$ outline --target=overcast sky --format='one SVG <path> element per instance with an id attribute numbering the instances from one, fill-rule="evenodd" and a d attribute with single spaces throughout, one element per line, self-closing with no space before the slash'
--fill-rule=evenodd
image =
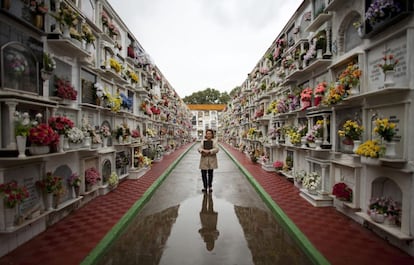
<path id="1" fill-rule="evenodd" d="M 302 2 L 302 0 L 150 0 L 108 0 L 112 6 L 128 27 L 181 98 L 189 95 L 197 91 L 209 88 L 230 92 L 235 86 L 240 86 L 269 47 Z"/>

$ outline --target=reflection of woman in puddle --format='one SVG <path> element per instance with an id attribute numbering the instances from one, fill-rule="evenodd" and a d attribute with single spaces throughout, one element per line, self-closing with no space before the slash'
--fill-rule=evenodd
<path id="1" fill-rule="evenodd" d="M 218 213 L 214 211 L 213 205 L 212 194 L 204 194 L 203 199 L 202 208 L 200 214 L 200 219 L 202 228 L 198 230 L 206 245 L 207 250 L 210 251 L 214 249 L 215 240 L 219 237 L 219 232 L 216 227 L 217 223 Z"/>

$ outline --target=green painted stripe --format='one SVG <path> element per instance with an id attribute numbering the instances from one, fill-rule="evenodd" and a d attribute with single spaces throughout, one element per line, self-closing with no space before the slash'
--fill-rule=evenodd
<path id="1" fill-rule="evenodd" d="M 328 260 L 317 250 L 309 240 L 276 203 L 266 191 L 262 187 L 250 173 L 250 172 L 239 163 L 237 159 L 235 159 L 227 149 L 220 145 L 220 146 L 225 152 L 233 161 L 246 177 L 259 194 L 264 201 L 270 209 L 275 217 L 279 222 L 295 241 L 313 263 L 314 264 L 322 265 L 326 265 L 330 264 Z"/>
<path id="2" fill-rule="evenodd" d="M 176 166 L 188 152 L 195 144 L 194 143 L 176 159 L 160 176 L 148 189 L 142 196 L 139 200 L 137 200 L 134 204 L 124 215 L 118 222 L 105 236 L 98 244 L 88 255 L 81 263 L 81 265 L 89 265 L 96 264 L 101 256 L 105 253 L 112 243 L 115 240 L 119 237 L 128 225 L 135 217 L 144 206 L 150 199 L 157 189 Z"/>

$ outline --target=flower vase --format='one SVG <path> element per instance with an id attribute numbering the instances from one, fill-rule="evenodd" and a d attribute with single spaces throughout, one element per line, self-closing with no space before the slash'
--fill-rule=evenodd
<path id="1" fill-rule="evenodd" d="M 358 26 L 357 32 L 359 37 L 362 38 L 364 35 L 363 28 L 361 25 L 359 28 Z"/>
<path id="2" fill-rule="evenodd" d="M 388 158 L 395 158 L 396 156 L 396 152 L 395 148 L 396 142 L 392 141 L 386 141 L 385 146 L 386 150 L 385 151 L 385 157 Z"/>
<path id="3" fill-rule="evenodd" d="M 315 140 L 315 150 L 321 150 L 322 148 L 321 147 L 322 143 L 322 139 L 318 138 Z"/>
<path id="4" fill-rule="evenodd" d="M 48 154 L 50 151 L 50 146 L 46 145 L 47 146 L 39 146 L 33 145 L 29 147 L 30 154 L 35 155 L 41 155 Z"/>
<path id="5" fill-rule="evenodd" d="M 26 144 L 27 136 L 16 136 L 17 148 L 19 153 L 18 158 L 22 158 L 26 157 L 25 153 L 26 149 Z"/>
<path id="6" fill-rule="evenodd" d="M 317 49 L 317 52 L 316 59 L 323 59 L 323 49 Z"/>
<path id="7" fill-rule="evenodd" d="M 349 88 L 349 93 L 351 96 L 359 94 L 360 89 L 359 86 L 360 85 L 352 85 L 350 89 Z"/>
<path id="8" fill-rule="evenodd" d="M 46 193 L 46 197 L 45 208 L 48 212 L 49 211 L 53 210 L 53 193 Z"/>
<path id="9" fill-rule="evenodd" d="M 92 137 L 88 136 L 84 138 L 84 147 L 90 148 L 91 146 L 91 138 Z"/>
<path id="10" fill-rule="evenodd" d="M 301 138 L 301 148 L 306 148 L 307 146 L 306 147 L 307 141 L 306 136 L 305 136 Z"/>
<path id="11" fill-rule="evenodd" d="M 59 134 L 59 138 L 58 151 L 59 153 L 63 153 L 64 151 L 64 138 L 65 138 L 64 134 L 60 135 Z"/>
<path id="12" fill-rule="evenodd" d="M 384 223 L 385 219 L 385 215 L 383 214 L 372 212 L 370 215 L 374 222 L 380 223 Z"/>
<path id="13" fill-rule="evenodd" d="M 307 142 L 308 146 L 311 148 L 315 148 L 316 146 L 315 142 Z"/>
<path id="14" fill-rule="evenodd" d="M 70 27 L 66 25 L 63 25 L 62 36 L 62 37 L 66 39 L 70 39 L 71 38 L 70 33 Z"/>
<path id="15" fill-rule="evenodd" d="M 311 102 L 306 100 L 301 100 L 301 109 L 304 110 L 310 107 L 311 106 Z"/>
<path id="16" fill-rule="evenodd" d="M 64 137 L 64 142 L 63 140 L 64 145 L 63 146 L 64 150 L 69 150 L 70 149 L 69 144 L 69 139 L 66 137 Z"/>
<path id="17" fill-rule="evenodd" d="M 123 144 L 123 136 L 119 136 L 118 138 L 118 142 L 119 144 Z"/>
<path id="18" fill-rule="evenodd" d="M 314 99 L 314 106 L 319 106 L 322 99 L 322 97 L 320 96 L 316 96 Z"/>
<path id="19" fill-rule="evenodd" d="M 361 143 L 361 141 L 359 140 L 354 140 L 353 151 L 352 149 L 353 153 L 356 153 L 356 151 Z"/>
<path id="20" fill-rule="evenodd" d="M 343 143 L 343 147 L 344 151 L 349 152 L 353 152 L 354 144 L 353 140 L 349 137 L 345 137 L 345 139 L 341 142 Z"/>
<path id="21" fill-rule="evenodd" d="M 107 148 L 108 140 L 108 138 L 107 137 L 103 137 L 103 148 Z"/>
<path id="22" fill-rule="evenodd" d="M 389 87 L 395 84 L 394 80 L 394 76 L 395 72 L 394 70 L 389 70 L 384 72 L 384 87 Z"/>
<path id="23" fill-rule="evenodd" d="M 17 206 L 16 206 L 12 208 L 7 207 L 6 206 L 4 210 L 5 218 L 5 229 L 6 231 L 10 231 L 14 229 L 15 221 L 16 221 L 17 211 Z"/>
<path id="24" fill-rule="evenodd" d="M 72 198 L 74 198 L 74 199 L 79 197 L 80 195 L 80 187 L 78 186 L 72 186 Z"/>

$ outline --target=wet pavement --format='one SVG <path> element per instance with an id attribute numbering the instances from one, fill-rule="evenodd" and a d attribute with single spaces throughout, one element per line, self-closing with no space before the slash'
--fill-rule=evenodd
<path id="1" fill-rule="evenodd" d="M 131 222 L 119 237 L 105 251 L 98 264 L 192 264 L 230 264 L 234 265 L 251 264 L 312 264 L 305 255 L 290 237 L 277 222 L 262 200 L 245 177 L 222 149 L 218 154 L 219 168 L 214 171 L 213 191 L 210 195 L 201 193 L 202 183 L 198 167 L 199 155 L 194 145 L 191 149 L 176 166 L 144 207 Z"/>

